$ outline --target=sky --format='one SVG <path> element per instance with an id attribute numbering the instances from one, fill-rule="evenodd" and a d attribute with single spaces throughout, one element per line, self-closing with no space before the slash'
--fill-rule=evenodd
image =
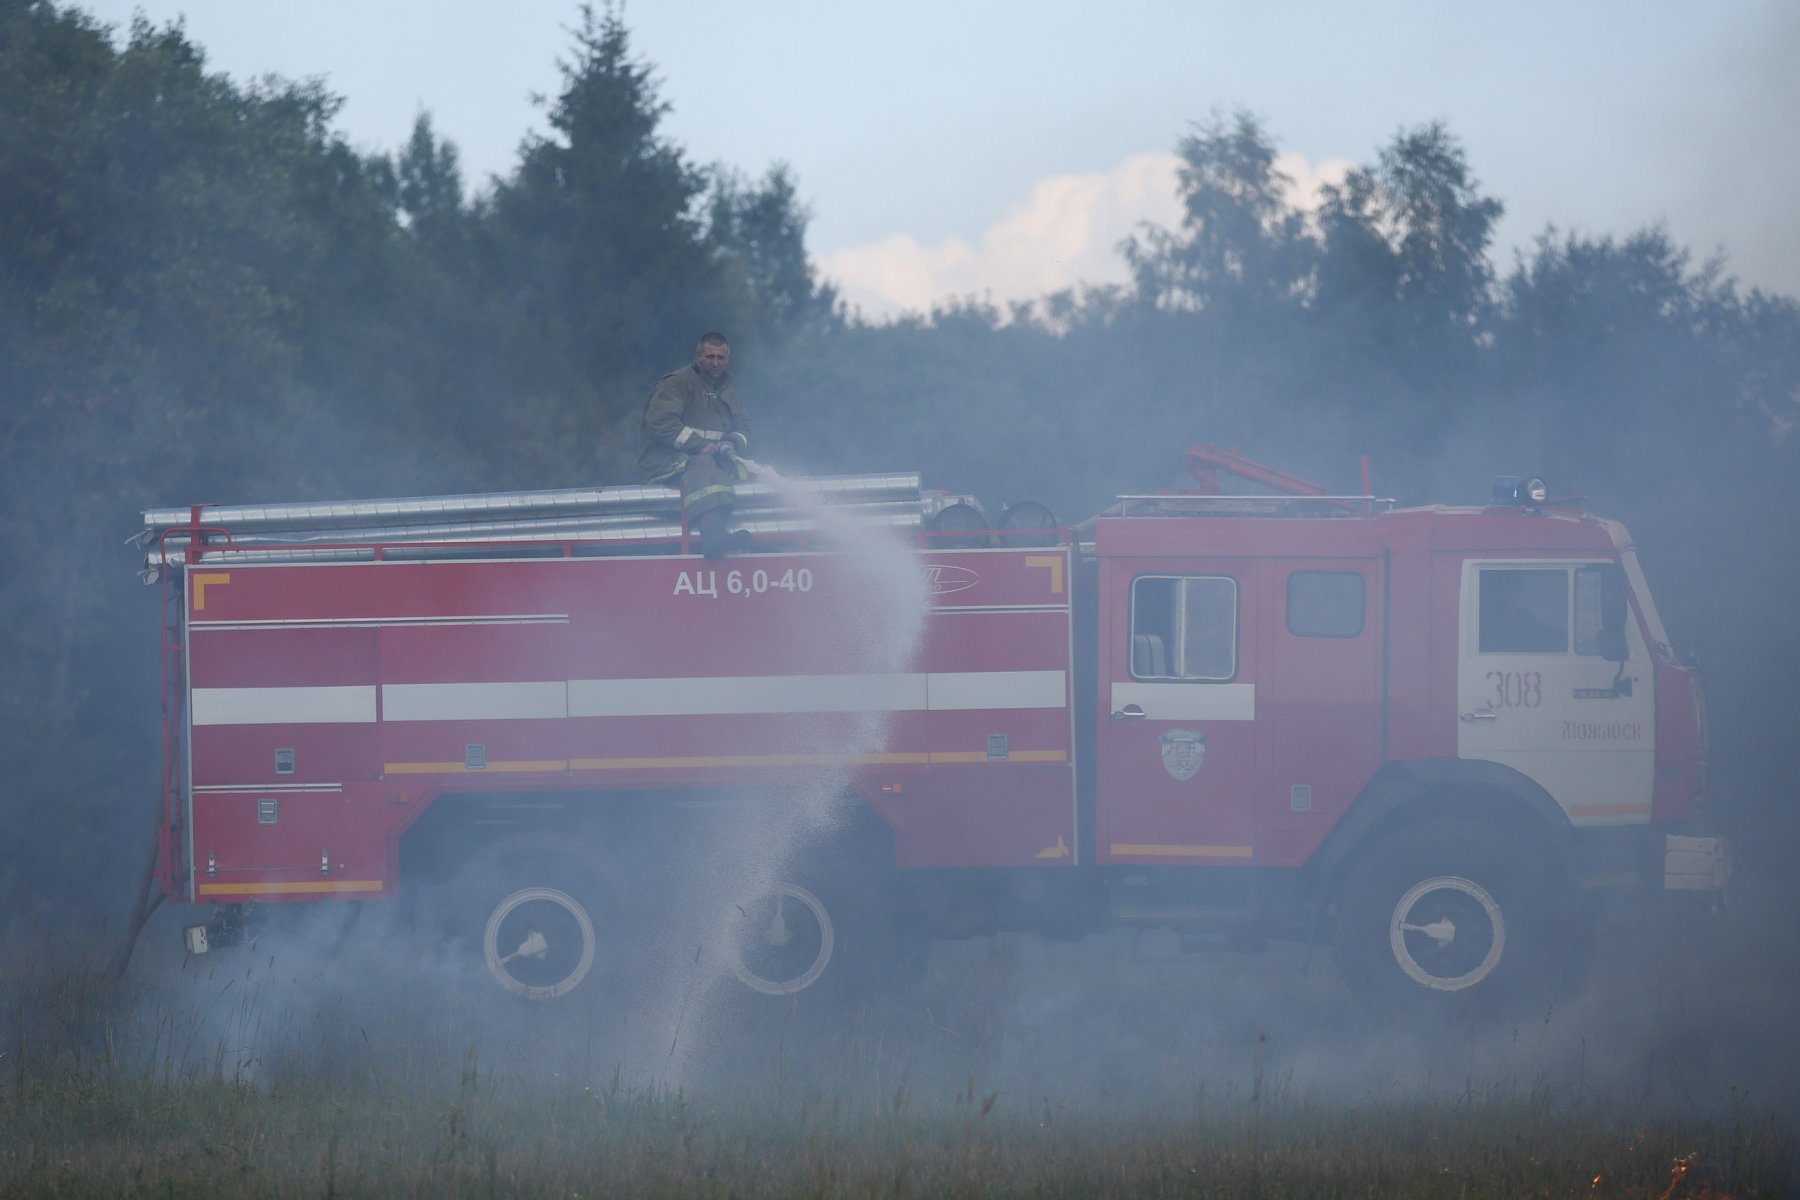
<path id="1" fill-rule="evenodd" d="M 637 57 L 652 65 L 669 112 L 662 131 L 698 164 L 722 163 L 756 177 L 777 161 L 789 165 L 812 217 L 807 246 L 822 271 L 867 318 L 882 319 L 956 295 L 1008 302 L 1079 284 L 1124 280 L 1117 244 L 1143 222 L 1177 221 L 1173 149 L 1195 122 L 1242 107 L 1263 119 L 1303 197 L 1353 164 L 1370 163 L 1399 130 L 1441 119 L 1462 142 L 1482 190 L 1506 204 L 1493 255 L 1502 272 L 1545 228 L 1621 237 L 1658 222 L 1701 260 L 1719 252 L 1742 285 L 1800 296 L 1800 121 L 1800 5 L 1782 0 L 1510 0 L 1505 5 L 1416 0 L 1226 0 L 912 0 L 907 6 L 800 0 L 724 5 L 704 0 L 633 0 L 622 9 Z M 313 0 L 301 6 L 257 0 L 91 0 L 78 6 L 123 30 L 137 11 L 158 25 L 181 18 L 213 68 L 237 77 L 319 78 L 344 101 L 337 126 L 358 149 L 394 151 L 422 111 L 459 150 L 472 189 L 512 170 L 523 138 L 546 130 L 541 97 L 555 95 L 579 10 L 574 0 Z"/>

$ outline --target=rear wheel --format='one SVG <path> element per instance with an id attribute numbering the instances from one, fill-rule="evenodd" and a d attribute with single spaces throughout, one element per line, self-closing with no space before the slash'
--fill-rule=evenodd
<path id="1" fill-rule="evenodd" d="M 728 918 L 727 951 L 732 972 L 747 987 L 767 995 L 790 995 L 806 989 L 820 980 L 837 956 L 837 927 L 827 906 L 813 891 L 784 880 L 741 900 Z"/>
<path id="2" fill-rule="evenodd" d="M 731 971 L 744 986 L 766 995 L 785 996 L 801 993 L 840 1000 L 868 999 L 901 991 L 919 981 L 928 962 L 929 942 L 893 915 L 893 895 L 865 895 L 853 885 L 782 881 L 761 889 L 736 904 L 728 915 L 726 950 Z"/>
<path id="3" fill-rule="evenodd" d="M 1361 997 L 1378 1006 L 1447 1013 L 1517 1010 L 1558 997 L 1578 972 L 1584 944 L 1571 886 L 1544 858 L 1543 849 L 1476 822 L 1443 821 L 1401 829 L 1372 847 L 1350 876 L 1340 898 L 1335 957 L 1346 980 Z"/>
<path id="4" fill-rule="evenodd" d="M 490 977 L 507 991 L 530 1000 L 551 1000 L 567 995 L 605 971 L 610 952 L 616 953 L 612 900 L 596 859 L 570 851 L 566 840 L 529 835 L 506 840 L 475 856 L 450 883 L 453 930 L 458 943 L 473 947 Z"/>

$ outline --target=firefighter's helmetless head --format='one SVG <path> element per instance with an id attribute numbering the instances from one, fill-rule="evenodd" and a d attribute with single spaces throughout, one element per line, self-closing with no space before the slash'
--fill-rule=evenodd
<path id="1" fill-rule="evenodd" d="M 708 332 L 702 336 L 696 348 L 694 364 L 698 373 L 707 378 L 717 379 L 724 373 L 730 358 L 730 346 L 724 335 L 716 332 Z"/>

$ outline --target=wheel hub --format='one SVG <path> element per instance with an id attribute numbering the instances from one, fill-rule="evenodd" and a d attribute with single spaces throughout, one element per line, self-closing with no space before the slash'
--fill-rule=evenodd
<path id="1" fill-rule="evenodd" d="M 549 948 L 548 941 L 540 930 L 532 929 L 514 952 L 499 960 L 501 966 L 521 956 L 528 956 L 538 959 L 546 958 Z"/>
<path id="2" fill-rule="evenodd" d="M 1404 931 L 1421 933 L 1432 939 L 1439 948 L 1447 947 L 1456 937 L 1456 928 L 1455 923 L 1446 917 L 1425 925 L 1402 923 L 1399 927 Z"/>
<path id="3" fill-rule="evenodd" d="M 1410 980 L 1434 991 L 1461 991 L 1485 981 L 1500 964 L 1506 944 L 1506 919 L 1497 899 L 1481 884 L 1461 876 L 1447 875 L 1424 878 L 1399 897 L 1389 923 L 1389 943 L 1395 962 Z"/>

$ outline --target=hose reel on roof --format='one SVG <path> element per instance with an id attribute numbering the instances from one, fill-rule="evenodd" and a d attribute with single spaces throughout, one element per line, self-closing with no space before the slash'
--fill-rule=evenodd
<path id="1" fill-rule="evenodd" d="M 929 520 L 929 527 L 934 536 L 930 538 L 930 544 L 939 548 L 958 549 L 988 548 L 992 543 L 989 523 L 985 514 L 974 503 L 958 502 L 944 507 Z"/>
<path id="2" fill-rule="evenodd" d="M 1035 547 L 1056 545 L 1058 541 L 1056 517 L 1047 506 L 1036 501 L 1026 500 L 1008 506 L 1003 512 L 999 522 L 999 540 L 1002 545 L 1014 547 Z"/>

